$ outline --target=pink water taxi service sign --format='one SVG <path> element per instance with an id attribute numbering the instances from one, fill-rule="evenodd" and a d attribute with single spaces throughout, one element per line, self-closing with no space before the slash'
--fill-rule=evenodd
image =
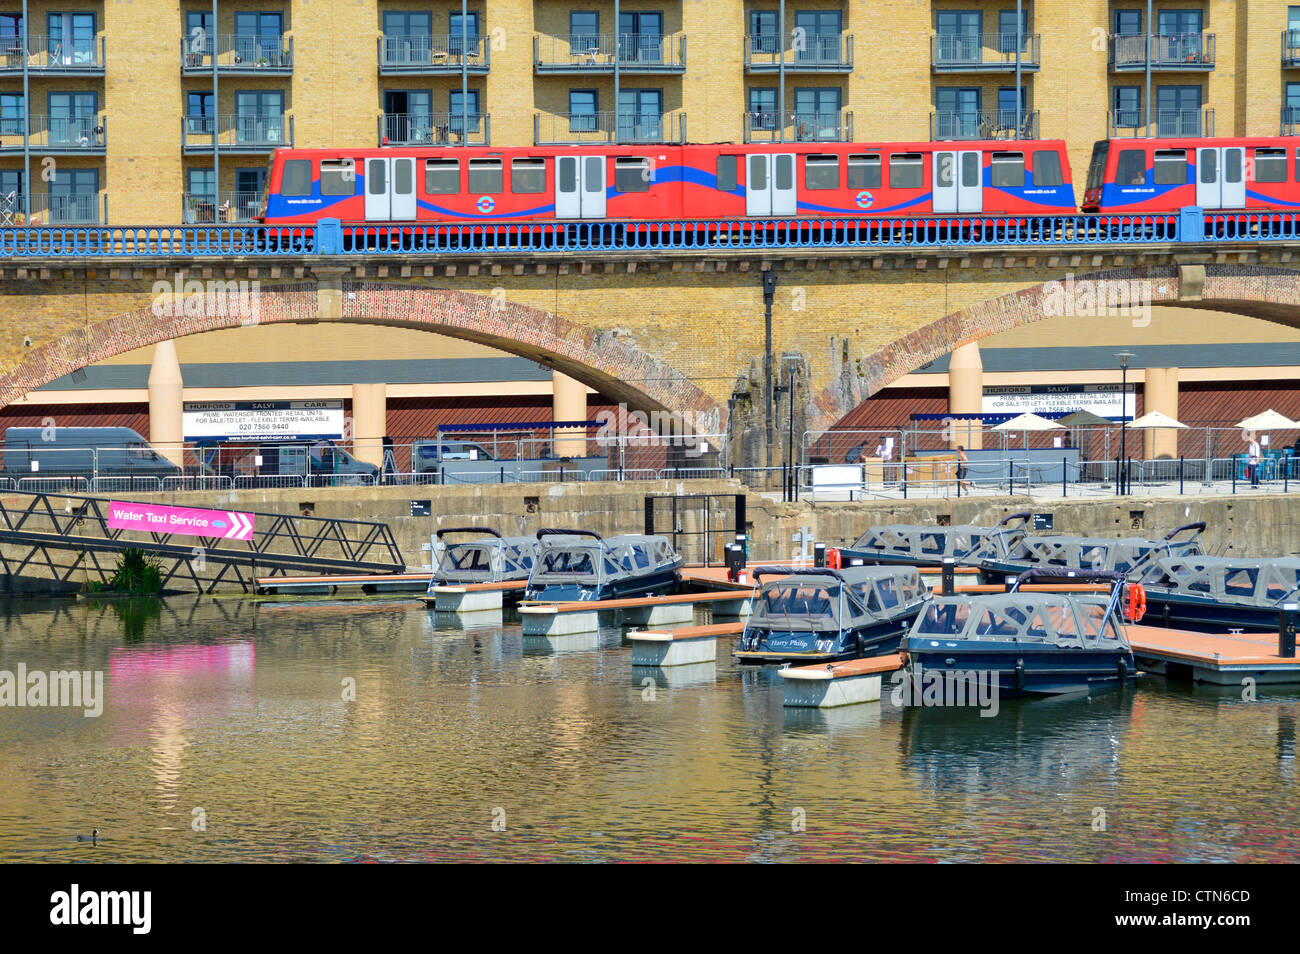
<path id="1" fill-rule="evenodd" d="M 107 523 L 109 528 L 205 537 L 218 537 L 239 540 L 251 540 L 253 535 L 254 514 L 114 501 L 110 501 Z"/>

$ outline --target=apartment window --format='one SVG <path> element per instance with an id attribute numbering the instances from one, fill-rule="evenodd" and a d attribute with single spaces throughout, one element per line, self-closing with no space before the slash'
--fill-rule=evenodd
<path id="1" fill-rule="evenodd" d="M 342 159 L 332 160 L 322 159 L 320 165 L 320 187 L 322 196 L 348 196 L 356 194 L 356 177 L 354 159 Z"/>
<path id="2" fill-rule="evenodd" d="M 570 90 L 569 97 L 569 129 L 570 133 L 583 132 L 596 132 L 598 128 L 597 106 L 598 102 L 596 90 Z"/>
<path id="3" fill-rule="evenodd" d="M 478 133 L 480 129 L 479 96 L 479 91 L 470 89 L 467 93 L 468 99 L 465 98 L 467 92 L 460 90 L 450 90 L 449 95 L 449 128 L 451 132 L 458 134 L 463 138 L 467 133 Z M 466 112 L 468 116 L 468 127 L 466 127 Z"/>
<path id="4" fill-rule="evenodd" d="M 494 194 L 502 192 L 503 165 L 501 159 L 470 159 L 468 166 L 468 191 L 472 194 Z"/>
<path id="5" fill-rule="evenodd" d="M 1181 185 L 1187 183 L 1187 160 L 1185 150 L 1157 150 L 1154 155 L 1153 182 L 1157 185 Z"/>
<path id="6" fill-rule="evenodd" d="M 98 121 L 97 93 L 90 91 L 78 92 L 52 92 L 48 94 L 47 105 L 50 141 L 68 145 L 88 145 L 96 142 Z"/>
<path id="7" fill-rule="evenodd" d="M 383 15 L 383 33 L 389 37 L 426 37 L 432 35 L 432 18 L 430 13 L 426 12 L 394 11 L 385 11 Z"/>
<path id="8" fill-rule="evenodd" d="M 0 13 L 0 44 L 3 44 L 5 49 L 11 48 L 17 44 L 21 36 L 21 30 L 22 18 L 21 14 L 9 13 Z"/>
<path id="9" fill-rule="evenodd" d="M 741 157 L 733 155 L 723 155 L 718 157 L 716 170 L 717 188 L 723 192 L 735 192 L 738 187 L 738 164 Z"/>
<path id="10" fill-rule="evenodd" d="M 1114 125 L 1118 128 L 1134 128 L 1141 125 L 1141 86 L 1115 86 L 1112 95 Z"/>
<path id="11" fill-rule="evenodd" d="M 998 46 L 999 52 L 1006 54 L 1014 54 L 1016 50 L 1016 38 L 1017 28 L 1015 10 L 1003 10 L 998 13 L 998 25 L 999 33 Z M 1020 26 L 1021 42 L 1021 53 L 1028 50 L 1028 8 L 1022 8 L 1022 14 Z"/>
<path id="12" fill-rule="evenodd" d="M 750 88 L 748 92 L 749 100 L 749 109 L 751 128 L 763 130 L 775 130 L 778 125 L 777 88 Z"/>
<path id="13" fill-rule="evenodd" d="M 187 49 L 190 54 L 200 57 L 211 55 L 215 47 L 213 20 L 211 12 L 187 11 L 185 18 L 185 34 L 187 38 Z M 201 59 L 189 65 L 201 65 Z"/>
<path id="14" fill-rule="evenodd" d="M 657 141 L 663 137 L 662 124 L 663 111 L 662 102 L 662 91 L 657 89 L 625 89 L 619 91 L 618 108 L 618 137 L 623 140 Z"/>
<path id="15" fill-rule="evenodd" d="M 816 10 L 814 11 L 797 11 L 795 15 L 796 37 L 803 40 L 804 48 L 796 51 L 796 58 L 801 61 L 824 62 L 838 62 L 840 58 L 840 36 L 842 29 L 841 10 Z"/>
<path id="16" fill-rule="evenodd" d="M 1039 150 L 1033 153 L 1033 186 L 1038 187 L 1056 187 L 1064 184 L 1060 158 L 1060 154 L 1054 151 Z"/>
<path id="17" fill-rule="evenodd" d="M 881 187 L 881 158 L 879 154 L 858 154 L 848 156 L 847 167 L 847 189 L 856 190 L 877 188 Z"/>
<path id="18" fill-rule="evenodd" d="M 1023 153 L 1013 152 L 994 152 L 991 158 L 991 165 L 990 184 L 995 187 L 1024 187 L 1025 170 Z"/>
<path id="19" fill-rule="evenodd" d="M 977 88 L 949 88 L 936 89 L 936 128 L 937 138 L 943 139 L 966 138 L 975 138 L 981 133 L 981 90 Z"/>
<path id="20" fill-rule="evenodd" d="M 284 93 L 280 90 L 259 90 L 255 91 L 237 91 L 235 96 L 236 110 L 236 139 L 242 143 L 264 143 L 270 145 L 284 144 L 285 139 L 283 133 Z"/>
<path id="21" fill-rule="evenodd" d="M 999 122 L 1003 125 L 1015 125 L 1017 114 L 1017 102 L 1016 89 L 1012 87 L 1000 87 L 998 91 L 998 100 Z M 1020 87 L 1019 108 L 1021 117 L 1026 112 L 1028 107 L 1026 91 L 1024 87 Z"/>
<path id="22" fill-rule="evenodd" d="M 1156 105 L 1157 135 L 1163 136 L 1186 135 L 1200 135 L 1200 113 L 1202 92 L 1200 86 L 1159 86 L 1156 91 Z"/>
<path id="23" fill-rule="evenodd" d="M 1114 10 L 1113 31 L 1118 36 L 1133 36 L 1142 34 L 1142 11 L 1137 9 Z"/>
<path id="24" fill-rule="evenodd" d="M 1194 34 L 1200 35 L 1202 27 L 1202 12 L 1198 10 L 1171 10 L 1167 9 L 1157 11 L 1157 34 L 1163 36 L 1170 36 Z"/>
<path id="25" fill-rule="evenodd" d="M 460 56 L 466 52 L 472 55 L 478 49 L 479 25 L 477 12 L 471 12 L 464 15 L 455 12 L 449 15 L 449 53 L 453 56 Z"/>
<path id="26" fill-rule="evenodd" d="M 615 189 L 619 192 L 628 193 L 649 192 L 651 169 L 650 159 L 643 157 L 617 157 L 615 161 Z"/>
<path id="27" fill-rule="evenodd" d="M 245 12 L 234 13 L 234 54 L 245 63 L 256 65 L 279 65 L 283 56 L 283 22 L 281 13 Z"/>
<path id="28" fill-rule="evenodd" d="M 9 216 L 26 214 L 27 208 L 23 174 L 22 170 L 14 170 L 0 170 L 0 221 L 10 222 Z"/>
<path id="29" fill-rule="evenodd" d="M 1286 181 L 1286 150 L 1276 148 L 1255 148 L 1254 153 L 1254 181 L 1262 183 L 1274 183 Z"/>
<path id="30" fill-rule="evenodd" d="M 0 136 L 17 136 L 21 137 L 24 133 L 25 121 L 25 108 L 23 95 L 19 93 L 0 93 Z"/>
<path id="31" fill-rule="evenodd" d="M 839 188 L 839 161 L 837 156 L 831 155 L 808 155 L 805 161 L 805 187 L 810 190 L 831 190 Z"/>
<path id="32" fill-rule="evenodd" d="M 804 88 L 795 90 L 795 119 L 798 140 L 837 139 L 839 134 L 841 91 L 837 88 Z"/>
<path id="33" fill-rule="evenodd" d="M 775 55 L 780 48 L 778 11 L 773 10 L 751 10 L 749 17 L 749 35 L 752 54 L 760 54 Z"/>
<path id="34" fill-rule="evenodd" d="M 982 40 L 982 12 L 977 10 L 958 11 L 948 10 L 936 12 L 937 53 L 940 62 L 976 62 L 981 58 Z"/>
<path id="35" fill-rule="evenodd" d="M 890 187 L 896 189 L 913 189 L 922 187 L 923 174 L 921 154 L 912 153 L 890 154 Z"/>
<path id="36" fill-rule="evenodd" d="M 213 197 L 217 192 L 215 174 L 212 169 L 196 169 L 192 168 L 187 170 L 187 190 L 190 195 Z"/>
<path id="37" fill-rule="evenodd" d="M 286 196 L 303 196 L 310 195 L 312 190 L 312 160 L 285 160 L 280 193 Z"/>
<path id="38" fill-rule="evenodd" d="M 261 197 L 264 187 L 266 170 L 262 168 L 242 168 L 236 170 L 236 191 L 242 202 Z"/>
<path id="39" fill-rule="evenodd" d="M 594 11 L 570 11 L 570 49 L 577 52 L 581 52 L 600 49 L 601 45 L 599 34 L 599 13 Z"/>
<path id="40" fill-rule="evenodd" d="M 1138 149 L 1134 150 L 1122 150 L 1119 154 L 1117 162 L 1116 183 L 1120 185 L 1144 185 L 1146 181 L 1146 160 L 1144 150 Z"/>
<path id="41" fill-rule="evenodd" d="M 546 183 L 546 159 L 529 157 L 512 159 L 511 166 L 511 192 L 517 194 L 535 194 L 544 192 Z"/>
<path id="42" fill-rule="evenodd" d="M 457 194 L 460 190 L 460 161 L 456 159 L 430 159 L 425 161 L 425 192 L 432 195 L 441 194 Z"/>
<path id="43" fill-rule="evenodd" d="M 49 182 L 49 203 L 51 220 L 67 222 L 89 222 L 98 220 L 98 210 L 99 172 L 93 169 L 61 169 L 57 177 Z"/>
<path id="44" fill-rule="evenodd" d="M 214 118 L 215 113 L 213 95 L 209 92 L 189 91 L 186 97 L 186 120 L 187 130 L 190 134 L 209 135 L 215 131 Z"/>
<path id="45" fill-rule="evenodd" d="M 95 13 L 58 13 L 52 12 L 47 14 L 48 51 L 52 62 L 65 64 L 92 63 L 95 58 Z"/>
<path id="46" fill-rule="evenodd" d="M 663 62 L 663 14 L 658 12 L 631 12 L 621 11 L 619 18 L 619 54 L 622 59 L 648 63 Z"/>
<path id="47" fill-rule="evenodd" d="M 409 64 L 430 63 L 432 59 L 432 18 L 429 12 L 385 11 L 383 15 L 383 38 L 385 62 L 389 64 Z"/>

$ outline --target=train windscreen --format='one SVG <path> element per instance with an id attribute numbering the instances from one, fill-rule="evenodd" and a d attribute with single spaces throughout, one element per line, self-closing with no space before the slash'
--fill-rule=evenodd
<path id="1" fill-rule="evenodd" d="M 1089 191 L 1101 188 L 1103 184 L 1109 145 L 1108 140 L 1095 143 L 1090 162 L 1086 187 Z"/>
<path id="2" fill-rule="evenodd" d="M 258 221 L 265 222 L 268 206 L 270 188 L 275 161 L 273 157 L 269 164 L 263 177 L 263 185 L 258 213 Z"/>

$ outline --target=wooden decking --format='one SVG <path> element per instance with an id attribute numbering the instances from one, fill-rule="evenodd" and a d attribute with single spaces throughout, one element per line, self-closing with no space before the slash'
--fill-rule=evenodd
<path id="1" fill-rule="evenodd" d="M 1144 669 L 1175 675 L 1180 667 L 1189 670 L 1193 680 L 1228 685 L 1238 685 L 1247 676 L 1260 682 L 1281 683 L 1300 682 L 1300 658 L 1283 658 L 1278 653 L 1278 636 L 1270 633 L 1210 634 L 1154 626 L 1128 625 L 1126 630 L 1135 656 Z"/>

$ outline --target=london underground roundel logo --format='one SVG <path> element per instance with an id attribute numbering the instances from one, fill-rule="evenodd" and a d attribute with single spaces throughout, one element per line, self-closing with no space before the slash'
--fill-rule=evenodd
<path id="1" fill-rule="evenodd" d="M 873 195 L 868 191 L 861 191 L 856 197 L 856 204 L 861 208 L 865 209 L 870 207 L 874 201 Z"/>
<path id="2" fill-rule="evenodd" d="M 482 196 L 477 201 L 476 205 L 479 211 L 483 213 L 491 213 L 495 207 L 495 200 L 489 196 Z"/>

